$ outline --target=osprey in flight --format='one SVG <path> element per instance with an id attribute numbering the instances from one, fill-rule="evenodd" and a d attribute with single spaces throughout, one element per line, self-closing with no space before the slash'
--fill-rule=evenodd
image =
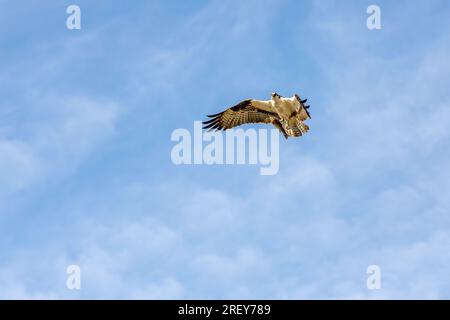
<path id="1" fill-rule="evenodd" d="M 285 138 L 302 136 L 310 129 L 303 121 L 311 118 L 308 110 L 309 106 L 305 104 L 308 99 L 302 100 L 297 93 L 290 98 L 283 97 L 276 93 L 272 93 L 270 100 L 255 100 L 251 99 L 245 100 L 230 108 L 217 114 L 207 116 L 212 119 L 204 122 L 204 129 L 213 130 L 226 130 L 247 123 L 263 123 L 272 124 L 282 132 Z"/>

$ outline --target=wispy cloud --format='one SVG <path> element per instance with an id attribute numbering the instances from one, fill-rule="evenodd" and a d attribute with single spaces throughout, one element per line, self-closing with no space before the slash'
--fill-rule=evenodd
<path id="1" fill-rule="evenodd" d="M 41 107 L 32 106 L 28 108 L 28 118 L 21 120 L 20 126 L 5 128 L 1 142 L 2 192 L 3 196 L 31 186 L 38 181 L 63 171 L 71 170 L 100 142 L 114 134 L 119 108 L 113 104 L 104 103 L 81 97 L 55 97 L 53 98 L 44 98 L 36 103 Z"/>

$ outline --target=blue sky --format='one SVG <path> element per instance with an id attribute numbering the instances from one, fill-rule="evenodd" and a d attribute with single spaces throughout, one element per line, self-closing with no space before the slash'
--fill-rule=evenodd
<path id="1" fill-rule="evenodd" d="M 446 1 L 252 1 L 142 1 L 131 4 L 123 1 L 28 1 L 21 3 L 0 0 L 0 298 L 192 298 L 337 299 L 450 298 L 448 267 L 450 263 L 450 132 L 448 128 L 450 117 L 450 4 Z M 273 90 L 287 96 L 297 92 L 311 101 L 310 133 L 300 139 L 280 140 L 280 171 L 275 176 L 260 176 L 258 166 L 175 166 L 170 160 L 172 130 L 193 127 L 193 122 L 247 97 L 266 99 Z M 72 3 L 81 6 L 82 30 L 66 30 L 66 7 Z M 366 268 L 374 263 L 382 269 L 382 290 L 366 289 Z M 73 264 L 81 266 L 81 291 L 66 289 L 66 266 Z M 371 3 L 381 7 L 382 30 L 368 30 L 366 9 Z"/>

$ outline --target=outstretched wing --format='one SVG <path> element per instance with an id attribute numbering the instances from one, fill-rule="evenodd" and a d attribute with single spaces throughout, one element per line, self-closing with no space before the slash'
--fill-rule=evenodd
<path id="1" fill-rule="evenodd" d="M 311 117 L 307 109 L 310 106 L 306 106 L 302 105 L 302 106 L 298 112 L 297 112 L 296 116 L 299 120 L 304 121 Z"/>
<path id="2" fill-rule="evenodd" d="M 308 118 L 311 119 L 311 117 L 308 110 L 309 108 L 309 106 L 304 104 L 307 102 L 307 99 L 303 100 L 301 100 L 299 96 L 296 93 L 295 96 L 295 102 L 297 106 L 297 111 L 293 114 L 290 116 L 295 116 L 298 120 L 303 121 L 307 120 Z"/>
<path id="3" fill-rule="evenodd" d="M 237 105 L 215 115 L 208 115 L 211 119 L 207 121 L 203 122 L 204 126 L 204 129 L 215 130 L 224 130 L 248 123 L 272 123 L 274 119 L 278 119 L 278 115 L 272 108 L 269 101 L 261 101 L 249 99 L 241 102 Z"/>

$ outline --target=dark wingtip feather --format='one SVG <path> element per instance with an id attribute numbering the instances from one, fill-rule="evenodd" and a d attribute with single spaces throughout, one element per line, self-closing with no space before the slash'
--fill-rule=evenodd
<path id="1" fill-rule="evenodd" d="M 219 124 L 219 122 L 217 121 L 213 122 L 212 122 L 205 125 L 204 128 L 205 129 L 213 128 Z"/>
<path id="2" fill-rule="evenodd" d="M 207 117 L 211 118 L 216 117 L 222 114 L 224 112 L 219 112 L 219 113 L 211 115 L 207 115 Z"/>
<path id="3" fill-rule="evenodd" d="M 307 115 L 309 118 L 310 120 L 311 118 L 310 114 L 306 108 L 305 109 L 305 110 L 307 114 Z"/>
<path id="4" fill-rule="evenodd" d="M 206 121 L 203 121 L 202 124 L 208 124 L 215 121 L 216 119 L 217 121 L 217 118 L 213 118 Z"/>

